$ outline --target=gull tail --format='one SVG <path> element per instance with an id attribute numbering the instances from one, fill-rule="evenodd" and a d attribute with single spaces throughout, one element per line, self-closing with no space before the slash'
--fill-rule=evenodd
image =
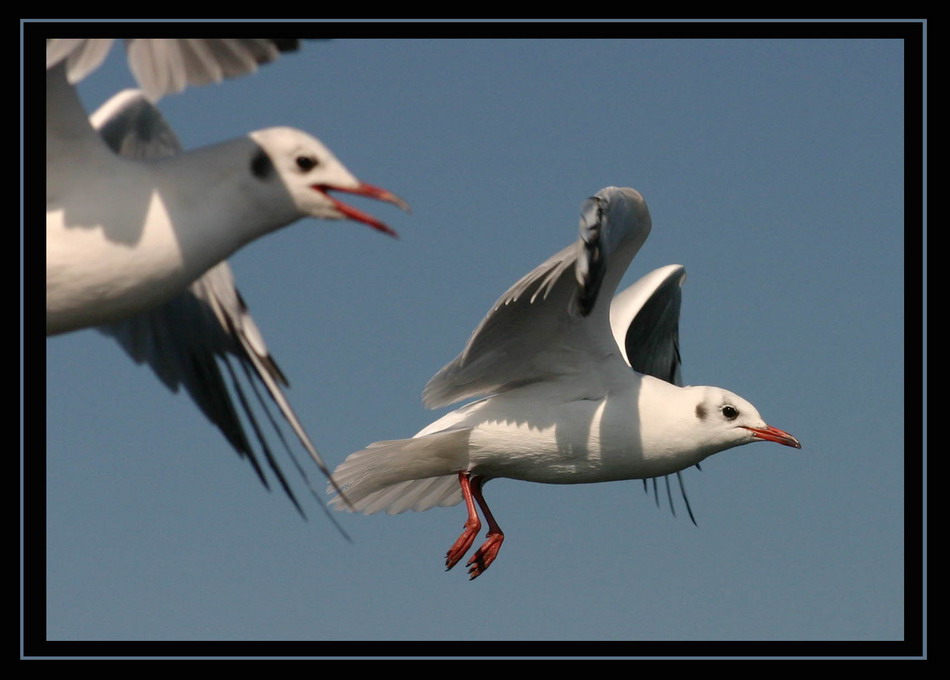
<path id="1" fill-rule="evenodd" d="M 335 495 L 330 502 L 330 507 L 340 510 L 351 510 L 369 514 L 385 510 L 389 514 L 397 514 L 409 510 L 422 511 L 438 506 L 450 506 L 461 502 L 462 496 L 456 472 L 467 469 L 469 461 L 468 444 L 471 428 L 457 428 L 407 439 L 375 442 L 364 449 L 350 454 L 332 475 L 344 495 Z M 327 492 L 333 493 L 337 490 L 330 485 Z"/>

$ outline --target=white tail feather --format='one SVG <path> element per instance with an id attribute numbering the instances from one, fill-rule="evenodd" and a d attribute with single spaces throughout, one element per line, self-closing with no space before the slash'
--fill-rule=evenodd
<path id="1" fill-rule="evenodd" d="M 438 506 L 451 506 L 462 500 L 456 473 L 468 467 L 468 444 L 470 427 L 442 431 L 415 438 L 377 442 L 360 451 L 351 454 L 332 474 L 350 505 L 339 495 L 330 500 L 331 507 L 370 514 L 384 510 L 389 514 L 397 514 L 409 510 L 422 511 Z"/>

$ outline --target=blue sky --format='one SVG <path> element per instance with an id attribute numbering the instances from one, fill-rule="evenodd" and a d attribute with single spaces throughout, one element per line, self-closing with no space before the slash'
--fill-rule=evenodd
<path id="1" fill-rule="evenodd" d="M 905 235 L 916 248 L 920 225 L 905 223 L 904 152 L 904 78 L 904 44 L 895 38 L 572 39 L 341 39 L 312 42 L 248 77 L 163 98 L 159 106 L 188 149 L 274 125 L 292 125 L 318 135 L 360 179 L 391 189 L 412 203 L 413 214 L 354 198 L 400 233 L 397 241 L 354 223 L 302 221 L 250 245 L 231 259 L 240 290 L 292 386 L 289 397 L 322 454 L 333 465 L 373 441 L 410 436 L 448 410 L 426 411 L 419 398 L 427 379 L 456 355 L 491 304 L 511 283 L 575 238 L 580 203 L 605 185 L 633 186 L 645 196 L 653 216 L 653 233 L 629 270 L 625 284 L 658 266 L 680 262 L 687 270 L 680 330 L 684 381 L 725 387 L 751 400 L 768 422 L 799 437 L 802 451 L 765 443 L 722 452 L 684 474 L 698 526 L 645 494 L 639 481 L 561 487 L 496 479 L 485 494 L 507 537 L 499 559 L 482 577 L 470 583 L 461 567 L 445 573 L 441 559 L 465 520 L 463 506 L 393 516 L 337 514 L 353 542 L 344 541 L 310 498 L 305 522 L 278 489 L 268 492 L 184 394 L 174 394 L 93 329 L 46 340 L 46 634 L 55 641 L 320 641 L 319 653 L 358 656 L 378 648 L 344 642 L 465 641 L 452 653 L 485 654 L 478 641 L 605 641 L 613 654 L 636 653 L 628 642 L 901 641 L 919 605 L 903 588 L 920 555 L 905 563 L 905 510 L 919 498 L 917 477 L 905 479 L 905 397 L 905 309 Z M 132 82 L 120 50 L 80 87 L 89 111 Z"/>

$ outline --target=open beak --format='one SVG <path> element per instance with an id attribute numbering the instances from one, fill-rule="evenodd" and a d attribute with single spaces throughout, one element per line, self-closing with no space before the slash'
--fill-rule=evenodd
<path id="1" fill-rule="evenodd" d="M 768 426 L 764 428 L 745 427 L 752 432 L 754 437 L 765 440 L 800 449 L 801 445 L 798 439 L 784 431 L 774 427 Z"/>
<path id="2" fill-rule="evenodd" d="M 312 185 L 312 188 L 326 196 L 343 215 L 350 219 L 364 223 L 382 232 L 394 237 L 398 237 L 397 233 L 381 221 L 357 209 L 342 202 L 330 195 L 327 191 L 338 191 L 367 197 L 391 203 L 410 213 L 410 207 L 403 199 L 388 191 L 366 183 L 360 183 L 357 187 L 347 188 L 325 184 L 317 185 Z"/>

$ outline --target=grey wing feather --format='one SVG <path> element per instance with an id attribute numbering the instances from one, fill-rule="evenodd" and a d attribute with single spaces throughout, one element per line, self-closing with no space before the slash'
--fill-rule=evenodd
<path id="1" fill-rule="evenodd" d="M 587 317 L 592 311 L 607 271 L 607 256 L 605 238 L 606 225 L 603 216 L 603 202 L 593 198 L 583 203 L 579 225 L 579 239 L 576 256 L 575 275 L 578 286 L 578 293 L 574 301 L 573 311 Z"/>
<path id="2" fill-rule="evenodd" d="M 517 282 L 498 300 L 472 334 L 463 351 L 432 378 L 424 388 L 423 401 L 427 407 L 433 408 L 532 382 L 550 376 L 552 362 L 540 351 L 543 339 L 563 335 L 579 320 L 566 313 L 577 290 L 573 271 L 577 252 L 576 243 L 560 251 Z"/>
<path id="3" fill-rule="evenodd" d="M 648 214 L 640 196 L 631 190 L 608 187 L 586 201 L 582 207 L 577 241 L 558 252 L 513 285 L 495 304 L 473 333 L 462 353 L 438 372 L 424 388 L 423 399 L 426 406 L 433 408 L 562 375 L 584 374 L 595 368 L 605 354 L 615 352 L 609 337 L 609 305 L 596 305 L 598 299 L 609 299 L 651 229 Z"/>
<path id="4" fill-rule="evenodd" d="M 66 70 L 68 81 L 72 83 L 79 82 L 100 65 L 107 55 L 112 46 L 114 39 L 84 39 L 73 38 L 69 39 L 48 39 L 46 44 L 47 64 L 48 70 L 62 61 L 66 61 Z"/>
<path id="5" fill-rule="evenodd" d="M 271 469 L 298 510 L 302 510 L 276 461 L 228 359 L 229 355 L 238 361 L 256 393 L 255 380 L 261 382 L 302 444 L 324 475 L 333 482 L 329 470 L 304 430 L 280 387 L 288 382 L 267 349 L 262 336 L 235 286 L 231 270 L 226 260 L 213 267 L 181 294 L 150 311 L 98 328 L 101 332 L 114 338 L 137 363 L 147 363 L 166 386 L 175 392 L 183 385 L 201 410 L 241 455 L 249 460 L 265 486 L 269 485 L 245 430 L 217 360 L 221 359 L 231 377 L 231 382 L 243 412 L 253 430 Z M 182 150 L 178 140 L 157 109 L 137 91 L 131 90 L 117 94 L 93 116 L 93 123 L 111 148 L 123 155 L 139 158 L 156 158 L 171 155 Z M 297 466 L 306 481 L 305 472 Z"/>
<path id="6" fill-rule="evenodd" d="M 166 94 L 178 92 L 191 85 L 202 85 L 253 72 L 262 64 L 272 61 L 282 52 L 298 49 L 298 39 L 141 39 L 129 38 L 124 40 L 130 68 L 148 98 L 154 101 Z M 65 59 L 69 82 L 76 83 L 100 65 L 113 43 L 114 39 L 53 39 L 47 41 L 47 69 Z"/>
<path id="7" fill-rule="evenodd" d="M 182 144 L 156 107 L 144 98 L 139 90 L 127 89 L 116 94 L 98 109 L 90 118 L 92 125 L 110 148 L 119 155 L 138 160 L 168 157 L 182 152 Z"/>
<path id="8" fill-rule="evenodd" d="M 679 348 L 679 320 L 682 297 L 681 286 L 685 279 L 685 269 L 680 265 L 667 265 L 648 274 L 616 296 L 611 303 L 611 325 L 614 337 L 629 365 L 639 373 L 650 375 L 673 384 L 681 385 L 681 360 Z"/>

